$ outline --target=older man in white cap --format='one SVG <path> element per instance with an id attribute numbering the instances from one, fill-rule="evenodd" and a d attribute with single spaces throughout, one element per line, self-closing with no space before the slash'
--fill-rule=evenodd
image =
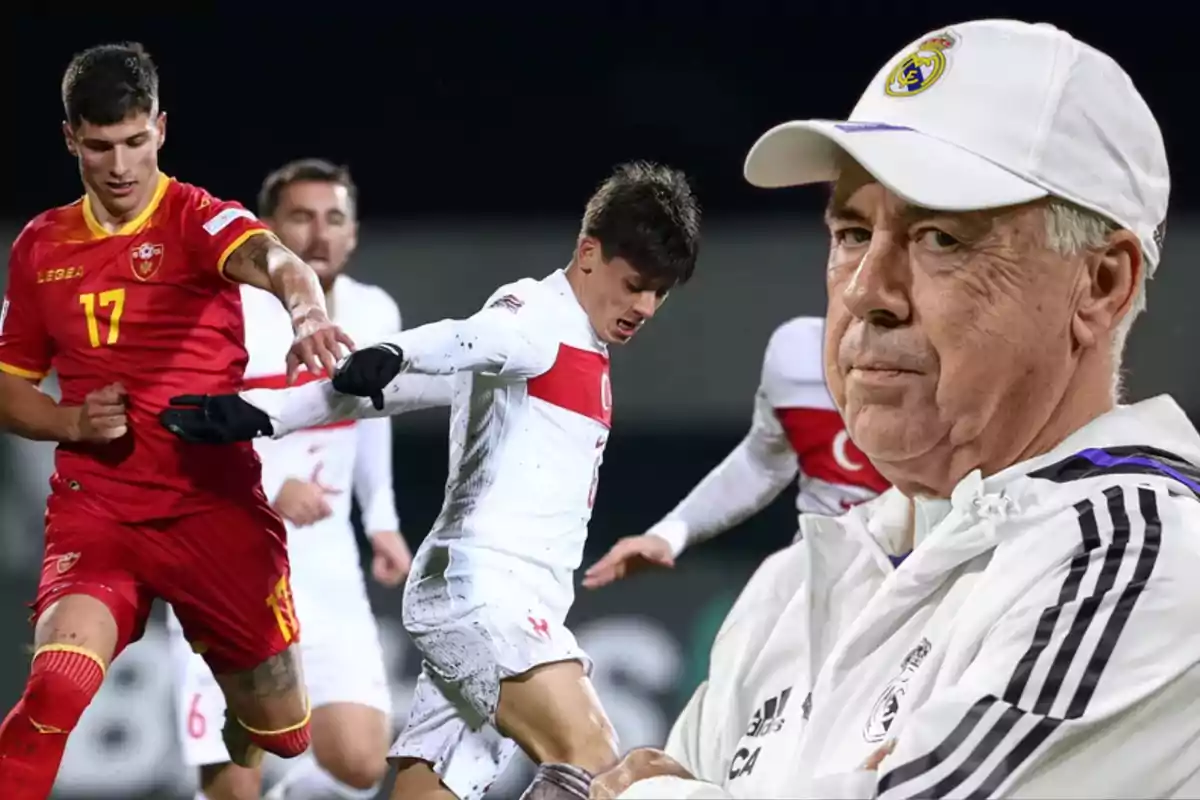
<path id="1" fill-rule="evenodd" d="M 1200 435 L 1167 396 L 1120 406 L 1118 376 L 1125 335 L 1144 302 L 1145 282 L 1159 263 L 1170 178 L 1160 128 L 1126 73 L 1111 58 L 1052 26 L 986 19 L 938 29 L 907 46 L 882 68 L 847 121 L 793 121 L 767 132 L 749 152 L 745 175 L 762 188 L 832 181 L 825 374 L 851 437 L 895 488 L 839 517 L 806 516 L 802 541 L 770 559 L 748 585 L 715 641 L 709 675 L 674 727 L 665 751 L 637 750 L 593 782 L 593 798 L 1200 797 L 1200 469 Z"/>

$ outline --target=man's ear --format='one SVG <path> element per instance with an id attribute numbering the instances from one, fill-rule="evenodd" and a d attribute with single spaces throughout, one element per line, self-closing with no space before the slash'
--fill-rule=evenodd
<path id="1" fill-rule="evenodd" d="M 1125 317 L 1132 311 L 1145 267 L 1139 243 L 1133 232 L 1122 229 L 1111 233 L 1105 248 L 1089 255 L 1083 280 L 1084 286 L 1072 323 L 1074 335 L 1081 346 L 1090 347 L 1117 328 Z"/>
<path id="2" fill-rule="evenodd" d="M 61 128 L 65 143 L 69 153 L 73 156 L 78 157 L 78 149 L 75 140 L 74 134 L 69 122 L 64 120 Z"/>
<path id="3" fill-rule="evenodd" d="M 602 259 L 602 249 L 599 242 L 595 238 L 587 236 L 581 236 L 578 241 L 575 256 L 576 265 L 585 273 L 591 273 Z"/>

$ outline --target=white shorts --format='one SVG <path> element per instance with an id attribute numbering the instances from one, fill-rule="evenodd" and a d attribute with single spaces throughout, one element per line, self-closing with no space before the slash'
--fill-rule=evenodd
<path id="1" fill-rule="evenodd" d="M 562 596 L 560 583 L 547 584 L 545 570 L 521 566 L 505 571 L 503 582 L 466 575 L 443 574 L 409 578 L 404 600 L 404 625 L 424 661 L 405 725 L 389 754 L 389 759 L 414 758 L 430 763 L 445 785 L 462 800 L 477 800 L 499 776 L 517 751 L 517 744 L 503 737 L 494 727 L 501 682 L 544 664 L 572 660 L 579 661 L 589 675 L 593 664 L 563 623 L 571 601 Z M 506 557 L 494 554 L 491 567 Z"/>
<path id="2" fill-rule="evenodd" d="M 390 691 L 377 625 L 371 610 L 358 561 L 352 563 L 353 569 L 330 569 L 315 578 L 305 571 L 293 571 L 292 584 L 297 616 L 301 625 L 300 651 L 304 677 L 312 708 L 338 703 L 351 703 L 378 709 L 390 718 L 392 711 Z M 221 736 L 225 711 L 224 697 L 203 657 L 192 652 L 173 613 L 168 612 L 168 626 L 176 692 L 178 733 L 185 764 L 195 766 L 228 762 L 229 757 Z"/>

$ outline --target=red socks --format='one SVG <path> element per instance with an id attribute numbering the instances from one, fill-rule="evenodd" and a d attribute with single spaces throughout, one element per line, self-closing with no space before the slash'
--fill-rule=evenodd
<path id="1" fill-rule="evenodd" d="M 105 672 L 103 660 L 85 649 L 67 645 L 48 645 L 36 651 L 24 694 L 0 726 L 0 796 L 8 800 L 45 800 L 51 792 L 69 735 L 102 683 Z"/>

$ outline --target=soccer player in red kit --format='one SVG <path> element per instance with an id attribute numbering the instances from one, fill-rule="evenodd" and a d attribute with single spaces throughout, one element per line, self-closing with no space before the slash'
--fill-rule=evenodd
<path id="1" fill-rule="evenodd" d="M 233 760 L 250 765 L 266 751 L 290 758 L 307 749 L 309 709 L 295 646 L 300 632 L 292 611 L 285 529 L 260 489 L 260 465 L 250 444 L 192 447 L 161 427 L 156 415 L 178 393 L 238 391 L 246 362 L 239 282 L 272 291 L 290 311 L 297 337 L 288 358 L 291 378 L 301 366 L 331 372 L 348 337 L 329 322 L 317 276 L 245 208 L 163 175 L 157 167 L 167 119 L 159 110 L 157 69 L 139 44 L 97 46 L 74 57 L 62 81 L 67 149 L 78 159 L 85 195 L 80 201 L 42 213 L 27 225 L 13 244 L 0 327 L 0 427 L 26 438 L 59 442 L 46 517 L 45 557 L 33 614 L 36 650 L 23 696 L 0 726 L 0 796 L 8 800 L 44 800 L 52 788 L 68 735 L 93 697 L 114 657 L 141 635 L 154 597 L 171 602 L 193 647 L 204 654 L 227 698 L 226 742 Z M 39 391 L 38 382 L 51 368 L 58 372 L 62 404 Z"/>

